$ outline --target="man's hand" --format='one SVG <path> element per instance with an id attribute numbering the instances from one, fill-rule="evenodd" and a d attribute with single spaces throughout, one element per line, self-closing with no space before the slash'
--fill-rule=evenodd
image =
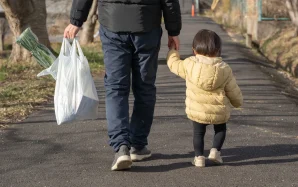
<path id="1" fill-rule="evenodd" d="M 180 43 L 179 38 L 178 36 L 168 36 L 168 46 L 171 50 L 172 45 L 174 45 L 176 50 L 179 50 Z"/>
<path id="2" fill-rule="evenodd" d="M 176 47 L 174 43 L 175 42 L 172 42 L 170 47 L 168 48 L 171 50 L 175 50 L 176 48 Z"/>
<path id="3" fill-rule="evenodd" d="M 80 28 L 74 25 L 70 24 L 66 27 L 66 28 L 64 32 L 64 38 L 68 38 L 71 39 L 75 38 L 80 29 Z"/>

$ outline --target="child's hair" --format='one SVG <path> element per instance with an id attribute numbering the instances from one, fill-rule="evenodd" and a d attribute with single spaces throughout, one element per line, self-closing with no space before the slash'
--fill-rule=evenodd
<path id="1" fill-rule="evenodd" d="M 200 30 L 195 36 L 193 42 L 193 50 L 195 50 L 198 54 L 210 57 L 217 57 L 221 56 L 221 40 L 219 36 L 214 32 L 209 30 L 203 29 L 204 30 Z"/>

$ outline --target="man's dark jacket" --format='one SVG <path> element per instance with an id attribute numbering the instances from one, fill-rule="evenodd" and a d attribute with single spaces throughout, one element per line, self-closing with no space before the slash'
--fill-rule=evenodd
<path id="1" fill-rule="evenodd" d="M 148 32 L 160 26 L 161 22 L 162 12 L 164 19 L 165 25 L 169 35 L 172 36 L 176 36 L 180 34 L 181 26 L 181 16 L 180 9 L 179 0 L 99 0 L 98 2 L 99 22 L 109 30 L 113 32 L 130 32 L 134 33 L 143 32 Z M 94 0 L 73 0 L 71 12 L 71 24 L 81 27 L 86 20 L 93 1 Z"/>

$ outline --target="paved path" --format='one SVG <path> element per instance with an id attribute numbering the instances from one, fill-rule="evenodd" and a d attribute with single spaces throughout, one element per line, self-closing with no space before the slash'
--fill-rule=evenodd
<path id="1" fill-rule="evenodd" d="M 216 31 L 222 38 L 224 42 L 223 51 L 223 58 L 231 65 L 244 95 L 245 101 L 242 109 L 234 110 L 228 126 L 228 135 L 222 153 L 224 157 L 225 164 L 221 166 L 213 166 L 208 163 L 206 168 L 201 169 L 193 167 L 190 163 L 193 158 L 192 137 L 192 126 L 184 115 L 185 82 L 169 72 L 165 64 L 164 58 L 167 52 L 166 43 L 166 33 L 163 38 L 163 46 L 161 50 L 157 85 L 158 91 L 155 118 L 150 137 L 150 147 L 154 155 L 149 161 L 135 163 L 130 171 L 122 172 L 111 172 L 110 167 L 113 157 L 113 153 L 107 142 L 106 121 L 104 117 L 104 95 L 102 79 L 96 81 L 100 98 L 100 118 L 95 121 L 56 126 L 53 110 L 42 110 L 36 112 L 24 122 L 13 126 L 0 132 L 0 186 L 27 187 L 45 186 L 50 187 L 70 186 L 115 187 L 119 186 L 142 187 L 161 186 L 165 187 L 210 186 L 281 186 L 285 187 L 298 186 L 298 127 L 298 111 L 297 100 L 287 97 L 284 93 L 285 85 L 272 80 L 269 74 L 272 69 L 261 67 L 252 56 L 247 57 L 242 51 L 247 50 L 242 46 L 232 42 L 226 33 L 216 24 L 207 18 L 194 18 L 184 17 L 181 35 L 181 52 L 183 56 L 191 55 L 191 42 L 194 35 L 199 29 L 206 28 Z M 211 126 L 206 136 L 206 156 L 211 145 L 212 133 Z"/>

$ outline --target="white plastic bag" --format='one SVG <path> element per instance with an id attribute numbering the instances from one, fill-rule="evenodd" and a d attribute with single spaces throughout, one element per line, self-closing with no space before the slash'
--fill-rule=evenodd
<path id="1" fill-rule="evenodd" d="M 48 75 L 50 74 L 56 81 L 57 79 L 57 74 L 58 68 L 59 58 L 56 58 L 56 59 L 50 67 L 44 70 L 37 75 L 37 77 Z M 64 56 L 69 56 L 70 54 L 71 46 L 67 39 L 64 38 L 62 43 L 62 47 L 61 48 L 59 57 L 61 56 L 62 52 L 66 55 Z"/>
<path id="2" fill-rule="evenodd" d="M 97 118 L 99 100 L 93 79 L 91 75 L 90 70 L 87 59 L 83 54 L 82 50 L 79 44 L 75 38 L 72 45 L 72 46 L 68 43 L 67 39 L 63 39 L 63 41 L 59 57 L 57 59 L 51 67 L 45 73 L 51 74 L 55 78 L 56 76 L 56 83 L 54 99 L 55 111 L 56 119 L 58 125 L 76 120 L 94 119 Z"/>

